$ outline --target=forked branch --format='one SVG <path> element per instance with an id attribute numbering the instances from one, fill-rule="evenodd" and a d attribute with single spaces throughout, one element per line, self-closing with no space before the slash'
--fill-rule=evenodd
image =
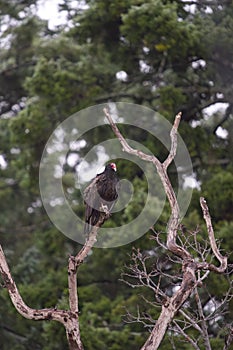
<path id="1" fill-rule="evenodd" d="M 186 259 L 192 259 L 188 251 L 179 245 L 176 244 L 176 240 L 177 232 L 179 225 L 179 221 L 180 211 L 179 207 L 174 190 L 172 186 L 169 178 L 167 174 L 167 170 L 168 166 L 173 160 L 176 154 L 177 144 L 177 130 L 180 123 L 181 117 L 181 112 L 176 115 L 174 123 L 170 133 L 171 141 L 171 147 L 168 155 L 165 161 L 162 164 L 159 160 L 155 155 L 149 155 L 141 151 L 132 148 L 127 142 L 114 122 L 112 117 L 108 110 L 104 107 L 104 112 L 114 133 L 120 142 L 125 152 L 132 154 L 146 161 L 151 162 L 155 165 L 156 169 L 161 180 L 167 197 L 169 201 L 171 210 L 171 214 L 170 219 L 168 225 L 167 246 L 170 251 L 179 256 Z"/>
<path id="2" fill-rule="evenodd" d="M 4 286 L 8 291 L 13 304 L 18 312 L 25 318 L 33 320 L 53 320 L 62 323 L 65 328 L 69 347 L 72 350 L 83 350 L 83 346 L 81 341 L 79 325 L 78 293 L 77 292 L 77 270 L 80 264 L 82 264 L 84 260 L 95 243 L 97 238 L 97 233 L 105 218 L 103 213 L 95 227 L 93 227 L 83 247 L 76 256 L 70 256 L 69 260 L 68 269 L 69 304 L 69 310 L 61 310 L 56 308 L 36 309 L 30 308 L 23 300 L 13 279 L 2 248 L 0 244 L 0 273 L 3 280 Z"/>
<path id="3" fill-rule="evenodd" d="M 171 214 L 167 230 L 167 237 L 166 248 L 171 252 L 181 258 L 182 264 L 182 280 L 178 290 L 170 297 L 166 295 L 165 302 L 162 302 L 160 315 L 153 328 L 147 340 L 140 350 L 155 350 L 159 347 L 167 329 L 177 312 L 181 308 L 183 304 L 190 296 L 193 291 L 200 283 L 200 278 L 197 279 L 196 274 L 200 269 L 205 270 L 210 270 L 221 273 L 224 272 L 227 266 L 227 258 L 222 256 L 219 251 L 216 244 L 208 208 L 204 198 L 201 198 L 201 206 L 203 211 L 203 215 L 206 223 L 211 247 L 216 257 L 220 262 L 220 268 L 216 267 L 212 264 L 205 262 L 198 263 L 195 259 L 189 252 L 186 245 L 181 242 L 177 243 L 177 236 L 178 232 L 180 211 L 176 196 L 167 173 L 167 169 L 175 157 L 177 149 L 177 131 L 181 118 L 181 112 L 177 115 L 170 133 L 171 145 L 169 153 L 165 161 L 162 164 L 155 155 L 148 155 L 131 147 L 127 142 L 116 125 L 107 109 L 105 107 L 104 112 L 112 129 L 122 146 L 124 151 L 154 164 L 160 177 L 171 208 Z M 150 281 L 150 275 L 144 270 L 138 269 L 138 265 L 134 265 L 137 269 L 131 268 L 131 273 L 133 270 L 133 277 L 137 277 L 139 285 L 145 285 L 146 281 Z M 155 295 L 157 290 L 156 285 L 149 283 L 148 287 L 153 288 Z M 139 259 L 142 254 L 139 254 Z"/>

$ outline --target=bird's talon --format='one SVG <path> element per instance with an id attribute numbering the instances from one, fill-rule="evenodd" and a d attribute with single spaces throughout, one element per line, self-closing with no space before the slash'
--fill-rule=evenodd
<path id="1" fill-rule="evenodd" d="M 103 211 L 108 218 L 110 215 L 109 209 L 108 209 L 107 205 L 103 205 L 102 203 L 101 210 Z"/>

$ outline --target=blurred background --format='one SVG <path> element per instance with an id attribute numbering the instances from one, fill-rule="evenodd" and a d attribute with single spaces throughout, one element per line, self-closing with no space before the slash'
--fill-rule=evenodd
<path id="1" fill-rule="evenodd" d="M 185 186 L 193 188 L 192 200 L 182 226 L 188 230 L 195 230 L 198 225 L 202 238 L 206 234 L 198 198 L 203 195 L 208 202 L 217 238 L 221 241 L 221 247 L 230 254 L 233 249 L 233 118 L 232 114 L 233 104 L 233 5 L 231 0 L 182 0 L 122 0 L 116 1 L 100 0 L 72 1 L 0 0 L 0 239 L 15 280 L 26 303 L 33 308 L 56 307 L 67 308 L 67 263 L 69 254 L 74 254 L 80 249 L 79 245 L 61 234 L 50 221 L 41 202 L 38 179 L 40 159 L 47 140 L 56 127 L 70 115 L 94 104 L 118 101 L 135 103 L 156 110 L 172 123 L 176 113 L 182 110 L 183 116 L 179 131 L 189 151 L 192 160 L 194 173 Z M 94 249 L 78 273 L 81 332 L 85 349 L 98 350 L 138 349 L 148 336 L 148 330 L 140 324 L 125 324 L 122 317 L 126 307 L 133 313 L 137 312 L 137 305 L 156 319 L 160 309 L 155 310 L 140 297 L 141 290 L 133 289 L 119 281 L 125 264 L 129 264 L 132 245 L 152 254 L 154 259 L 162 258 L 163 252 L 157 250 L 155 242 L 149 240 L 150 232 L 133 243 L 116 249 Z M 0 350 L 42 349 L 46 350 L 67 349 L 65 331 L 61 325 L 51 322 L 38 322 L 26 320 L 14 310 L 6 290 L 0 288 Z M 86 133 L 68 153 L 63 178 L 64 190 L 74 211 L 82 217 L 84 211 L 83 202 L 79 189 L 75 187 L 74 175 L 81 160 L 91 148 L 112 135 L 109 126 L 103 126 Z M 134 163 L 119 159 L 117 163 L 119 175 L 131 181 L 134 187 L 134 198 L 124 212 L 112 217 L 106 224 L 112 227 L 122 225 L 138 215 L 143 205 L 147 191 L 147 184 L 143 172 Z M 223 298 L 230 286 L 226 277 L 211 274 L 200 292 L 203 307 L 207 315 Z M 232 302 L 228 302 L 221 316 L 207 323 L 212 349 L 223 349 L 226 332 L 225 327 L 232 322 Z M 122 126 L 122 133 L 146 146 L 162 161 L 168 152 L 155 138 L 139 129 Z M 154 229 L 164 233 L 169 216 L 169 208 L 167 203 Z M 193 349 L 178 336 L 172 341 L 180 350 Z M 169 331 L 162 344 L 160 349 L 172 349 Z M 170 168 L 170 175 L 175 188 L 178 182 L 173 164 Z M 182 169 L 184 178 L 191 169 Z M 145 290 L 144 295 L 150 298 L 150 293 Z M 168 264 L 165 269 L 173 270 Z"/>

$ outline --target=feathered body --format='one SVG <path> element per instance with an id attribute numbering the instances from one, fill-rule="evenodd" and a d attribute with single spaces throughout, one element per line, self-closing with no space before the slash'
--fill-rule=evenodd
<path id="1" fill-rule="evenodd" d="M 85 222 L 84 233 L 89 233 L 91 229 L 91 226 L 95 226 L 99 221 L 101 212 L 104 212 L 104 206 L 110 213 L 118 196 L 118 184 L 119 180 L 116 174 L 116 167 L 115 163 L 111 163 L 106 166 L 104 171 L 96 176 L 90 184 L 84 191 L 84 200 L 86 208 L 85 211 Z"/>

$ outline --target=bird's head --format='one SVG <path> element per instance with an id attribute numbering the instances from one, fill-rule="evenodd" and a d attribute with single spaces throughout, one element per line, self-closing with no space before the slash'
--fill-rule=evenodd
<path id="1" fill-rule="evenodd" d="M 116 165 L 117 164 L 113 163 L 108 164 L 111 166 L 109 167 L 115 171 L 117 170 L 117 169 Z"/>

